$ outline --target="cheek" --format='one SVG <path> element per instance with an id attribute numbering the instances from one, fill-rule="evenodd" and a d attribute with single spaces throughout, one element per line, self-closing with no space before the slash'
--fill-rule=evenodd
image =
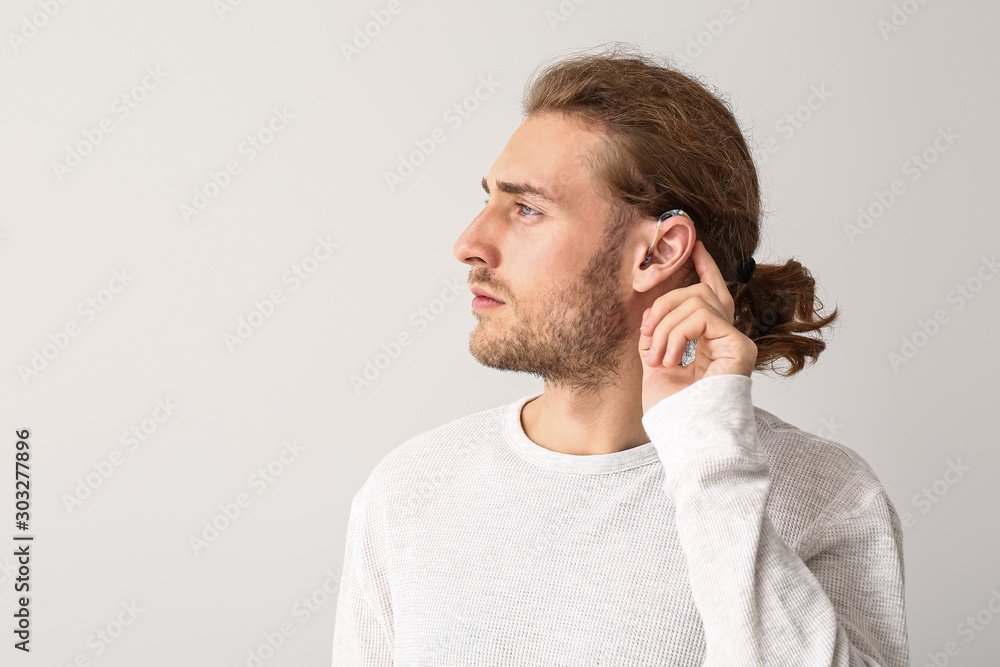
<path id="1" fill-rule="evenodd" d="M 501 271 L 507 278 L 513 299 L 521 303 L 533 303 L 548 298 L 555 298 L 564 293 L 566 289 L 579 283 L 581 274 L 587 263 L 588 258 L 579 245 L 566 244 L 565 239 L 558 245 L 552 235 L 532 233 L 527 228 L 518 233 L 511 233 L 505 238 L 504 253 L 505 271 Z"/>

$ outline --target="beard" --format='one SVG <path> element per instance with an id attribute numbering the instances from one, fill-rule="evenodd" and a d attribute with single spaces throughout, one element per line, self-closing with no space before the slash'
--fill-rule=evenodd
<path id="1" fill-rule="evenodd" d="M 470 352 L 482 365 L 501 370 L 528 373 L 542 378 L 548 386 L 563 386 L 575 392 L 592 392 L 604 386 L 622 382 L 621 368 L 627 357 L 627 341 L 637 337 L 636 327 L 629 326 L 627 312 L 620 288 L 620 244 L 617 249 L 604 246 L 592 256 L 586 267 L 574 283 L 546 289 L 522 301 L 500 307 L 507 312 L 473 310 L 479 322 L 470 336 Z M 490 284 L 487 273 L 470 272 L 470 283 Z M 504 291 L 496 295 L 503 299 Z"/>

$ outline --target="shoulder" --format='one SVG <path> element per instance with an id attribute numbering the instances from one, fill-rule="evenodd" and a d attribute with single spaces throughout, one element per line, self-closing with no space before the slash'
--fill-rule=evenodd
<path id="1" fill-rule="evenodd" d="M 797 535 L 805 543 L 826 528 L 875 512 L 880 513 L 885 521 L 898 525 L 896 512 L 878 476 L 863 457 L 847 445 L 806 431 L 781 419 L 767 411 L 755 406 L 754 410 L 760 444 L 768 459 L 771 482 L 770 510 L 776 523 L 782 523 L 788 536 Z"/>
<path id="2" fill-rule="evenodd" d="M 783 420 L 764 409 L 754 406 L 755 419 L 761 444 L 772 464 L 780 468 L 780 472 L 802 476 L 813 482 L 822 481 L 838 486 L 857 476 L 869 484 L 881 486 L 876 474 L 864 458 L 849 446 L 804 430 Z"/>
<path id="3" fill-rule="evenodd" d="M 474 455 L 481 454 L 501 441 L 504 423 L 510 403 L 479 411 L 446 423 L 409 438 L 386 454 L 372 470 L 358 495 L 388 503 L 394 498 L 417 491 L 422 485 L 439 483 L 442 477 L 452 474 Z"/>

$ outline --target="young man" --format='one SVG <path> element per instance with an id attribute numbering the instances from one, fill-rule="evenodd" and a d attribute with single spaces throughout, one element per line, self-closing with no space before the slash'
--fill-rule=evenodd
<path id="1" fill-rule="evenodd" d="M 761 217 L 757 176 L 746 143 L 728 107 L 693 78 L 639 55 L 614 52 L 569 58 L 547 69 L 524 95 L 525 118 L 483 180 L 488 202 L 454 244 L 455 257 L 468 265 L 476 327 L 470 337 L 470 353 L 484 365 L 543 377 L 544 391 L 452 422 L 405 442 L 382 460 L 352 501 L 334 641 L 333 665 L 795 665 L 908 665 L 901 528 L 893 506 L 871 468 L 852 449 L 805 432 L 751 404 L 751 373 L 784 358 L 795 373 L 825 345 L 802 334 L 821 330 L 837 316 L 818 318 L 812 279 L 799 262 L 753 267 Z M 688 341 L 695 341 L 693 362 L 682 361 Z"/>

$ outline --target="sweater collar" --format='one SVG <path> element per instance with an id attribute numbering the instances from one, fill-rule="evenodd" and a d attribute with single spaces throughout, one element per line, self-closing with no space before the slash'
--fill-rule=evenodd
<path id="1" fill-rule="evenodd" d="M 521 419 L 521 412 L 525 404 L 542 395 L 543 391 L 521 397 L 509 405 L 506 411 L 503 428 L 505 441 L 517 455 L 534 465 L 560 472 L 583 474 L 603 474 L 620 472 L 659 461 L 659 456 L 652 441 L 623 451 L 602 454 L 580 455 L 558 452 L 544 448 L 531 440 L 524 431 Z"/>

